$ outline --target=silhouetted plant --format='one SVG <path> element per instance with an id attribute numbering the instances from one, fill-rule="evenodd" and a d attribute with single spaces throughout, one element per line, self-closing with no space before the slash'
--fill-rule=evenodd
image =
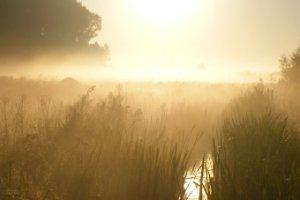
<path id="1" fill-rule="evenodd" d="M 229 112 L 223 120 L 219 135 L 213 146 L 213 172 L 207 188 L 209 199 L 215 200 L 238 199 L 288 199 L 295 200 L 300 198 L 300 156 L 300 149 L 299 132 L 287 118 L 284 114 L 280 113 L 274 104 L 273 93 L 267 90 L 262 84 L 237 98 L 231 106 Z"/>

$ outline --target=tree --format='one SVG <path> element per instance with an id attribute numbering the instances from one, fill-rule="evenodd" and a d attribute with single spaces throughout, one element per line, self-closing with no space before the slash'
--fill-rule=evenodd
<path id="1" fill-rule="evenodd" d="M 107 46 L 102 47 L 97 43 L 91 43 L 91 40 L 96 37 L 101 29 L 101 17 L 98 15 L 89 11 L 89 10 L 76 0 L 0 0 L 0 55 L 3 57 L 18 57 L 23 54 L 35 56 L 41 54 L 46 54 L 50 52 L 71 53 L 103 54 L 107 53 Z"/>
<path id="2" fill-rule="evenodd" d="M 282 56 L 282 58 L 280 60 L 280 67 L 283 80 L 284 81 L 294 84 L 299 84 L 300 82 L 300 47 L 290 56 Z"/>

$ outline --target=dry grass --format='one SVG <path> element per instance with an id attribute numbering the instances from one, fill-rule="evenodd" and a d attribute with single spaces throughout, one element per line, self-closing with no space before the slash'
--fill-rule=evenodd
<path id="1" fill-rule="evenodd" d="M 270 91 L 261 83 L 247 90 L 235 98 L 246 86 L 185 83 L 125 83 L 116 87 L 116 83 L 103 83 L 89 88 L 73 81 L 53 82 L 6 78 L 1 79 L 7 86 L 0 89 L 0 153 L 0 199 L 14 200 L 25 199 L 47 200 L 57 199 L 66 200 L 70 199 L 137 200 L 185 200 L 189 196 L 184 185 L 187 174 L 192 168 L 203 187 L 197 187 L 201 193 L 209 199 L 299 199 L 300 184 L 299 177 L 299 131 L 297 127 L 297 118 L 284 102 L 290 102 L 288 96 L 280 97 L 281 92 Z M 213 161 L 213 165 L 203 156 L 206 151 Z M 210 145 L 215 137 L 213 149 Z"/>

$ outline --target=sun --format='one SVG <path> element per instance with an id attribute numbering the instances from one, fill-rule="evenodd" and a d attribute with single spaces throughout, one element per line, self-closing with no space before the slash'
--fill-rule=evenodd
<path id="1" fill-rule="evenodd" d="M 148 20 L 149 21 L 159 24 L 164 24 L 173 23 L 178 21 L 182 19 L 192 13 L 192 12 L 195 8 L 200 0 L 129 0 L 131 1 L 131 5 L 133 9 L 139 16 L 144 18 Z"/>

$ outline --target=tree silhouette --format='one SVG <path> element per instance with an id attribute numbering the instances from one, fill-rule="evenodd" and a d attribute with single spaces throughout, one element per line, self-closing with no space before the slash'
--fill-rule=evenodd
<path id="1" fill-rule="evenodd" d="M 300 82 L 300 47 L 297 49 L 296 49 L 294 53 L 290 56 L 282 56 L 282 58 L 280 60 L 280 67 L 282 75 L 283 81 L 285 81 L 294 84 L 299 84 Z"/>
<path id="2" fill-rule="evenodd" d="M 96 14 L 91 12 L 79 2 L 75 0 L 0 0 L 0 54 L 2 57 L 15 56 L 17 57 L 23 54 L 32 54 L 30 55 L 45 54 L 57 51 L 67 53 L 89 53 L 104 54 L 108 51 L 106 44 L 103 48 L 97 43 L 91 43 L 91 40 L 96 37 L 101 29 L 101 18 Z"/>

